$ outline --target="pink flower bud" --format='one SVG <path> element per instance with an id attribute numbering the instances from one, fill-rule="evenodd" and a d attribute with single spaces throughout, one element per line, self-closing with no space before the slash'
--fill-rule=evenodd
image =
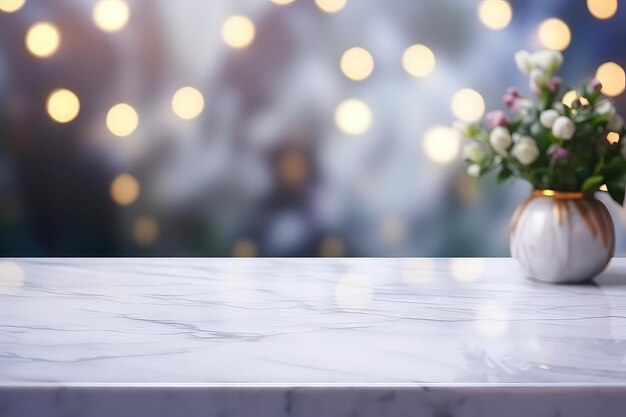
<path id="1" fill-rule="evenodd" d="M 503 98 L 503 102 L 507 107 L 512 108 L 517 99 L 521 97 L 521 95 L 519 91 L 514 87 L 511 87 L 507 88 L 506 92 Z"/>
<path id="2" fill-rule="evenodd" d="M 562 81 L 563 80 L 559 77 L 553 76 L 549 81 L 548 87 L 551 92 L 556 92 L 560 88 Z"/>
<path id="3" fill-rule="evenodd" d="M 506 115 L 503 111 L 497 110 L 498 111 L 494 111 L 487 113 L 486 117 L 487 123 L 490 128 L 493 128 L 497 126 L 506 126 L 508 122 L 507 116 Z"/>
<path id="4" fill-rule="evenodd" d="M 601 82 L 597 79 L 593 78 L 589 83 L 589 88 L 593 91 L 600 91 L 602 88 L 603 87 Z"/>
<path id="5" fill-rule="evenodd" d="M 548 152 L 553 160 L 566 160 L 569 156 L 569 152 L 564 148 L 557 145 L 552 145 L 548 150 Z"/>
<path id="6" fill-rule="evenodd" d="M 521 97 L 521 95 L 518 89 L 514 87 L 509 87 L 508 89 L 507 87 L 506 93 L 511 95 L 514 97 Z"/>

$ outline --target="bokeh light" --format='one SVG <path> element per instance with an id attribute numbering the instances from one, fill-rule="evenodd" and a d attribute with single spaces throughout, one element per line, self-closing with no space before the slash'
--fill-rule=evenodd
<path id="1" fill-rule="evenodd" d="M 587 7 L 590 13 L 595 17 L 602 20 L 608 19 L 612 17 L 616 14 L 618 7 L 618 0 L 587 0 Z"/>
<path id="2" fill-rule="evenodd" d="M 134 108 L 128 104 L 124 103 L 119 103 L 111 108 L 107 114 L 106 119 L 106 125 L 110 132 L 116 136 L 121 137 L 125 137 L 130 135 L 137 129 L 139 121 L 138 115 Z"/>
<path id="3" fill-rule="evenodd" d="M 157 239 L 159 235 L 159 228 L 158 224 L 155 219 L 149 216 L 144 216 L 139 218 L 133 223 L 132 232 L 133 238 L 138 245 L 143 246 L 148 246 L 153 244 Z"/>
<path id="4" fill-rule="evenodd" d="M 21 266 L 17 263 L 13 261 L 0 261 L 0 294 L 5 295 L 16 295 L 24 285 L 25 279 L 25 274 Z"/>
<path id="5" fill-rule="evenodd" d="M 579 93 L 575 90 L 571 90 L 564 94 L 564 95 L 561 101 L 562 103 L 563 104 L 571 108 L 574 102 L 577 98 Z"/>
<path id="6" fill-rule="evenodd" d="M 467 122 L 474 122 L 479 120 L 483 116 L 485 108 L 484 100 L 480 93 L 472 89 L 466 88 L 457 92 L 453 97 L 451 103 L 451 110 L 457 119 Z"/>
<path id="7" fill-rule="evenodd" d="M 342 56 L 340 63 L 341 69 L 345 76 L 356 81 L 360 81 L 365 79 L 370 76 L 374 68 L 374 61 L 370 53 L 363 48 L 355 47 L 346 51 Z"/>
<path id="8" fill-rule="evenodd" d="M 338 238 L 334 236 L 327 236 L 321 241 L 319 252 L 320 256 L 327 257 L 342 257 L 345 253 L 345 247 L 343 242 Z"/>
<path id="9" fill-rule="evenodd" d="M 258 256 L 258 252 L 257 245 L 250 239 L 246 238 L 242 238 L 236 242 L 233 246 L 232 251 L 232 255 L 235 257 L 254 257 Z"/>
<path id="10" fill-rule="evenodd" d="M 435 55 L 427 46 L 420 44 L 416 44 L 409 47 L 404 51 L 402 59 L 402 64 L 405 70 L 410 74 L 416 77 L 424 77 L 432 73 L 436 64 Z"/>
<path id="11" fill-rule="evenodd" d="M 0 0 L 0 11 L 7 13 L 13 13 L 21 9 L 25 3 L 25 0 Z"/>
<path id="12" fill-rule="evenodd" d="M 115 203 L 121 206 L 128 206 L 133 204 L 138 199 L 140 192 L 140 185 L 136 178 L 129 174 L 121 174 L 112 181 L 110 188 L 110 193 L 111 197 Z"/>
<path id="13" fill-rule="evenodd" d="M 229 46 L 236 49 L 240 49 L 245 48 L 251 44 L 255 36 L 255 25 L 251 19 L 242 15 L 236 15 L 228 18 L 222 26 L 221 32 L 224 42 Z"/>
<path id="14" fill-rule="evenodd" d="M 608 96 L 614 97 L 623 93 L 626 87 L 626 75 L 624 69 L 618 64 L 614 62 L 606 62 L 599 66 L 596 72 L 595 78 L 599 80 L 602 84 L 602 93 Z"/>
<path id="15" fill-rule="evenodd" d="M 41 58 L 47 58 L 53 55 L 58 50 L 61 40 L 61 36 L 57 27 L 49 22 L 37 22 L 30 27 L 26 34 L 25 43 L 29 52 L 35 56 Z"/>
<path id="16" fill-rule="evenodd" d="M 427 131 L 423 138 L 423 149 L 427 157 L 433 161 L 439 163 L 449 163 L 457 159 L 460 151 L 460 138 L 458 133 L 455 129 L 445 126 L 434 126 Z"/>
<path id="17" fill-rule="evenodd" d="M 280 5 L 285 5 L 293 3 L 294 0 L 270 0 L 274 3 Z"/>
<path id="18" fill-rule="evenodd" d="M 309 166 L 303 155 L 299 152 L 291 151 L 281 157 L 278 162 L 278 173 L 281 180 L 284 184 L 295 187 L 300 186 L 304 184 L 309 174 Z"/>
<path id="19" fill-rule="evenodd" d="M 130 17 L 130 9 L 125 0 L 99 0 L 93 8 L 92 16 L 93 20 L 97 27 L 106 32 L 114 32 L 119 31 L 126 26 Z"/>
<path id="20" fill-rule="evenodd" d="M 190 120 L 199 116 L 202 112 L 204 108 L 204 97 L 198 90 L 190 86 L 186 86 L 176 91 L 172 99 L 171 106 L 174 113 L 179 117 L 186 120 Z"/>
<path id="21" fill-rule="evenodd" d="M 619 133 L 615 132 L 609 132 L 607 135 L 607 140 L 610 144 L 614 144 L 619 142 L 620 141 L 620 137 Z"/>
<path id="22" fill-rule="evenodd" d="M 381 220 L 379 227 L 379 233 L 382 239 L 387 242 L 392 244 L 396 244 L 404 240 L 408 233 L 406 222 L 401 218 L 393 216 L 386 216 Z"/>
<path id="23" fill-rule="evenodd" d="M 335 122 L 338 128 L 343 132 L 350 135 L 359 135 L 367 132 L 371 125 L 372 121 L 372 114 L 368 105 L 362 101 L 354 99 L 347 99 L 339 104 L 335 112 Z"/>
<path id="24" fill-rule="evenodd" d="M 314 0 L 319 9 L 327 13 L 336 13 L 340 11 L 346 6 L 347 0 Z"/>
<path id="25" fill-rule="evenodd" d="M 495 30 L 501 30 L 508 26 L 512 18 L 512 9 L 507 0 L 484 0 L 479 4 L 478 11 L 479 18 L 486 27 Z"/>
<path id="26" fill-rule="evenodd" d="M 571 32 L 567 24 L 562 20 L 555 18 L 549 18 L 541 23 L 539 27 L 538 34 L 539 40 L 544 47 L 550 49 L 558 51 L 563 51 L 569 46 L 571 39 Z"/>
<path id="27" fill-rule="evenodd" d="M 61 123 L 68 123 L 75 119 L 79 113 L 80 109 L 80 102 L 78 96 L 73 92 L 67 89 L 62 88 L 53 91 L 48 97 L 46 104 L 46 108 L 49 115 L 54 121 Z"/>

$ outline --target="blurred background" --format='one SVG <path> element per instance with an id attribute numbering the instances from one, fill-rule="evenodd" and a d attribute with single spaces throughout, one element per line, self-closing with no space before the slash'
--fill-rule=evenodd
<path id="1" fill-rule="evenodd" d="M 454 119 L 475 120 L 490 110 L 501 108 L 504 89 L 513 84 L 528 92 L 527 80 L 515 67 L 513 55 L 518 49 L 562 49 L 566 60 L 561 75 L 569 85 L 597 75 L 623 115 L 626 111 L 623 70 L 626 59 L 626 3 L 615 0 L 466 0 L 0 0 L 0 256 L 162 255 L 171 256 L 508 256 L 508 220 L 531 188 L 521 181 L 498 187 L 488 178 L 475 185 L 460 158 L 461 139 L 449 127 Z M 603 197 L 614 216 L 618 234 L 617 256 L 626 253 L 626 211 Z"/>

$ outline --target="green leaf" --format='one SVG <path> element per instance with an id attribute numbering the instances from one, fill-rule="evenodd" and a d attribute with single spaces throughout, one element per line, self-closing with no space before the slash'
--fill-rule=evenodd
<path id="1" fill-rule="evenodd" d="M 622 181 L 618 181 L 611 183 L 607 183 L 608 192 L 612 199 L 618 203 L 618 204 L 623 205 L 626 194 L 626 184 Z"/>
<path id="2" fill-rule="evenodd" d="M 502 168 L 502 169 L 499 173 L 496 180 L 498 184 L 500 184 L 507 180 L 511 177 L 513 173 L 510 169 L 506 168 Z"/>
<path id="3" fill-rule="evenodd" d="M 620 157 L 613 160 L 609 163 L 605 164 L 603 168 L 602 172 L 607 178 L 615 176 L 623 176 L 626 171 L 626 161 Z"/>
<path id="4" fill-rule="evenodd" d="M 599 188 L 600 184 L 601 186 L 605 178 L 601 175 L 596 175 L 588 178 L 583 182 L 581 190 L 584 193 L 594 191 Z"/>

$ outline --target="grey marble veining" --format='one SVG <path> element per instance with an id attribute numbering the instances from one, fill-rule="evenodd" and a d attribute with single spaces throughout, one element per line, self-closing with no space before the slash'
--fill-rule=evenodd
<path id="1" fill-rule="evenodd" d="M 532 400 L 544 405 L 528 416 L 609 415 L 626 407 L 626 259 L 615 259 L 594 286 L 552 286 L 527 280 L 516 263 L 507 259 L 9 259 L 0 261 L 0 415 L 35 415 L 39 407 L 58 408 L 59 415 L 80 407 L 80 415 L 110 415 L 113 406 L 159 415 L 168 415 L 162 396 L 188 405 L 187 415 L 258 415 L 260 408 L 272 415 L 347 415 L 363 404 L 375 403 L 361 415 L 414 415 L 417 409 L 434 416 L 479 416 Z M 248 404 L 258 404 L 246 412 L 235 398 L 247 398 Z"/>

